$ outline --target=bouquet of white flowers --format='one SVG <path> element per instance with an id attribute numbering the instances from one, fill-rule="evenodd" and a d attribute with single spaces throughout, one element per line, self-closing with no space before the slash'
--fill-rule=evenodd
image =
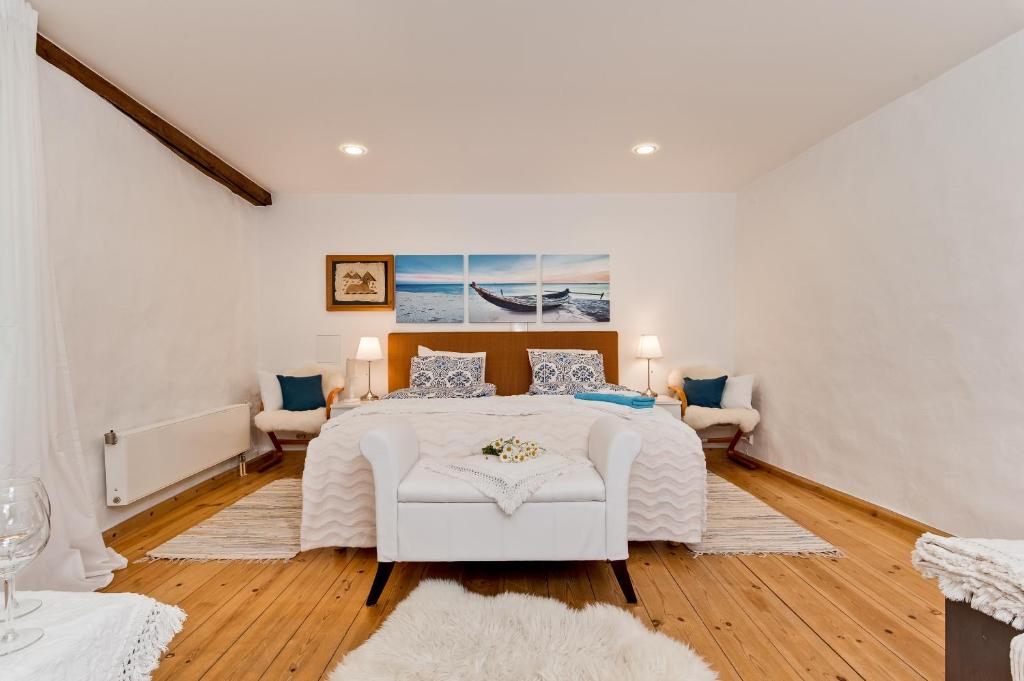
<path id="1" fill-rule="evenodd" d="M 496 456 L 504 463 L 520 463 L 537 457 L 547 451 L 535 442 L 524 440 L 513 436 L 503 439 L 497 439 L 481 449 L 484 456 Z"/>

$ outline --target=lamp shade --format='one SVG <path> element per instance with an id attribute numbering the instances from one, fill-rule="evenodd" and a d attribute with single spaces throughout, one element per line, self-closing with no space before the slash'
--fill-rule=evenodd
<path id="1" fill-rule="evenodd" d="M 379 340 L 377 337 L 362 337 L 359 342 L 356 354 L 356 359 L 360 360 L 369 361 L 379 360 L 383 357 Z"/>
<path id="2" fill-rule="evenodd" d="M 643 359 L 653 359 L 663 357 L 662 352 L 658 337 L 655 335 L 641 335 L 637 357 Z"/>

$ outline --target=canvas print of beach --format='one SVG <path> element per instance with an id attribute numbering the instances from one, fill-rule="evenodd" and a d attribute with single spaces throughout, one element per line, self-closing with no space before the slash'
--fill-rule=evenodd
<path id="1" fill-rule="evenodd" d="M 396 285 L 396 322 L 401 323 L 461 323 L 464 319 L 465 280 L 464 273 L 464 259 L 462 255 L 398 255 L 395 259 Z"/>
<path id="2" fill-rule="evenodd" d="M 538 277 L 536 255 L 469 255 L 468 268 L 470 283 L 468 293 L 469 322 L 535 322 L 537 318 Z"/>
<path id="3" fill-rule="evenodd" d="M 597 255 L 543 255 L 541 259 L 542 285 L 545 301 L 542 317 L 544 322 L 610 322 L 610 258 L 608 254 Z M 559 304 L 549 304 L 549 300 Z"/>

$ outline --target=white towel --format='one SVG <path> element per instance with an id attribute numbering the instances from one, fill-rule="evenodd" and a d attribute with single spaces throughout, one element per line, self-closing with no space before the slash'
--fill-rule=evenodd
<path id="1" fill-rule="evenodd" d="M 505 513 L 511 515 L 545 483 L 569 471 L 592 466 L 591 461 L 557 454 L 547 453 L 533 459 L 519 463 L 503 463 L 493 456 L 477 455 L 454 459 L 440 459 L 420 458 L 420 465 L 428 469 L 468 483 L 487 496 L 493 499 Z"/>
<path id="2" fill-rule="evenodd" d="M 944 538 L 927 532 L 918 539 L 913 555 L 913 564 L 926 577 L 937 578 L 942 592 L 950 600 L 969 603 L 971 607 L 1024 631 L 1024 540 Z"/>

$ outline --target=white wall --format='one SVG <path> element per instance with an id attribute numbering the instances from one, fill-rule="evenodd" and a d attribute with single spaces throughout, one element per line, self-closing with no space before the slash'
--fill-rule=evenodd
<path id="1" fill-rule="evenodd" d="M 662 392 L 668 368 L 683 361 L 714 361 L 729 367 L 733 359 L 734 290 L 733 285 L 735 195 L 662 195 L 339 196 L 276 196 L 273 208 L 260 215 L 259 248 L 260 362 L 266 369 L 285 370 L 313 359 L 316 334 L 340 334 L 345 358 L 353 356 L 360 335 L 378 335 L 383 341 L 389 331 L 509 329 L 508 324 L 396 325 L 394 312 L 325 312 L 324 257 L 328 254 L 396 253 L 611 253 L 612 321 L 607 324 L 538 324 L 530 330 L 613 329 L 620 331 L 620 382 L 636 386 L 645 385 L 645 365 L 634 357 L 640 333 L 657 333 L 667 357 L 655 364 L 653 385 Z M 374 391 L 386 391 L 386 362 L 375 367 Z"/>
<path id="2" fill-rule="evenodd" d="M 737 368 L 759 374 L 763 420 L 754 454 L 784 468 L 957 534 L 1024 537 L 1020 500 L 1024 492 L 1024 89 L 1024 33 L 1020 33 L 821 143 L 740 192 L 737 243 L 738 307 Z"/>
<path id="3" fill-rule="evenodd" d="M 89 464 L 89 479 L 102 525 L 110 526 L 192 483 L 198 478 L 125 508 L 105 508 L 102 433 L 111 428 L 122 430 L 251 398 L 255 363 L 255 295 L 252 279 L 254 233 L 249 224 L 258 211 L 184 162 L 113 107 L 49 64 L 39 62 L 50 228 L 79 425 Z"/>

